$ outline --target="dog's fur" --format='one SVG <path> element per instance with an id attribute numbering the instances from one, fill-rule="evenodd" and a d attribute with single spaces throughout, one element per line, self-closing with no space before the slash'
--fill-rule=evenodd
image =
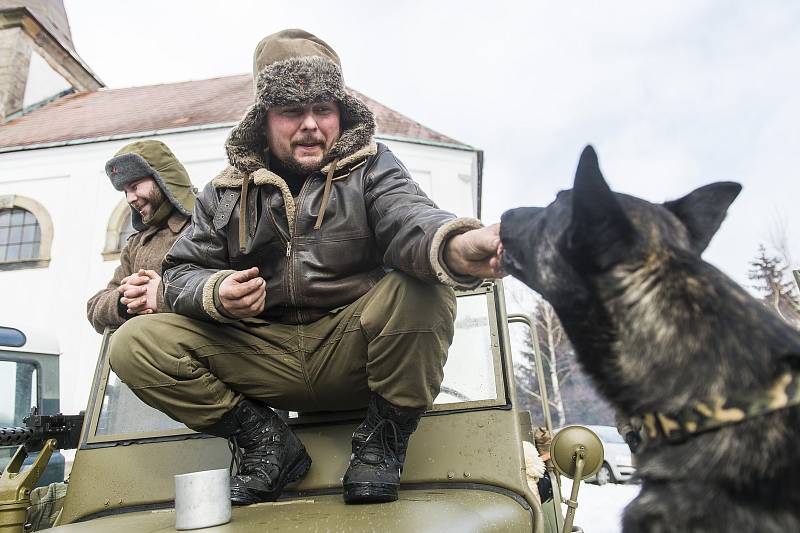
<path id="1" fill-rule="evenodd" d="M 601 174 L 593 148 L 587 147 L 581 156 L 573 189 L 561 192 L 547 208 L 522 208 L 506 211 L 501 220 L 503 263 L 507 271 L 541 294 L 554 307 L 584 367 L 604 396 L 624 413 L 676 412 L 693 401 L 702 401 L 714 394 L 727 397 L 768 388 L 779 374 L 800 367 L 800 335 L 721 272 L 700 258 L 741 188 L 737 183 L 721 182 L 702 187 L 680 199 L 659 205 L 611 191 Z M 641 493 L 626 509 L 622 524 L 625 532 L 800 532 L 800 490 L 797 486 L 800 469 L 800 408 L 791 407 L 700 434 L 674 444 L 652 442 L 638 457 Z"/>

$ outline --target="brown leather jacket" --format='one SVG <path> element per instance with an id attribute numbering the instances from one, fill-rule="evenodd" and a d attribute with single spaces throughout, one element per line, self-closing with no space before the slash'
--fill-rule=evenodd
<path id="1" fill-rule="evenodd" d="M 242 173 L 230 166 L 207 185 L 198 198 L 191 226 L 172 247 L 164 262 L 165 299 L 175 312 L 197 318 L 227 322 L 233 320 L 222 313 L 217 294 L 219 283 L 234 270 L 243 270 L 256 266 L 267 283 L 265 308 L 259 319 L 292 324 L 312 322 L 331 311 L 351 303 L 364 294 L 391 269 L 398 269 L 420 279 L 464 288 L 477 286 L 482 280 L 456 277 L 443 266 L 441 252 L 448 237 L 482 225 L 475 219 L 461 218 L 437 208 L 412 179 L 406 169 L 385 145 L 371 143 L 345 158 L 335 161 L 307 179 L 298 197 L 293 198 L 284 180 L 264 167 L 251 173 L 247 187 L 242 187 Z M 319 229 L 315 229 L 327 179 L 331 179 L 330 192 Z M 245 197 L 245 221 L 240 220 L 242 193 Z M 336 165 L 333 174 L 329 174 L 330 165 Z"/>

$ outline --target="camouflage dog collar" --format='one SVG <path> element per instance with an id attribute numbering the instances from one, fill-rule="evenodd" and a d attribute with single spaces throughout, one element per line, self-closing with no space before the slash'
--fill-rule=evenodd
<path id="1" fill-rule="evenodd" d="M 658 412 L 645 413 L 641 415 L 643 424 L 641 433 L 648 446 L 664 441 L 671 444 L 680 443 L 697 434 L 713 430 L 777 411 L 791 406 L 800 405 L 800 376 L 794 372 L 785 372 L 778 377 L 768 389 L 761 391 L 729 398 L 717 396 L 704 401 L 695 402 L 673 414 L 666 414 Z"/>

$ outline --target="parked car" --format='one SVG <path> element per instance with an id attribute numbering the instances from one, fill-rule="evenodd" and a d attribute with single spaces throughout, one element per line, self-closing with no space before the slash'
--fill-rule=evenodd
<path id="1" fill-rule="evenodd" d="M 629 447 L 615 427 L 610 426 L 588 425 L 587 427 L 596 433 L 602 442 L 604 450 L 604 462 L 600 469 L 594 477 L 588 479 L 587 481 L 603 485 L 610 482 L 615 483 L 622 483 L 630 479 L 635 471 L 632 454 Z"/>

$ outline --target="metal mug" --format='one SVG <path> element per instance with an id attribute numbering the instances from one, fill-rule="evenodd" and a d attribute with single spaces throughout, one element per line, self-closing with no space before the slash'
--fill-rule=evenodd
<path id="1" fill-rule="evenodd" d="M 218 469 L 184 474 L 174 476 L 175 482 L 175 529 L 184 530 L 203 528 L 228 523 L 231 518 L 230 481 L 228 469 Z"/>

